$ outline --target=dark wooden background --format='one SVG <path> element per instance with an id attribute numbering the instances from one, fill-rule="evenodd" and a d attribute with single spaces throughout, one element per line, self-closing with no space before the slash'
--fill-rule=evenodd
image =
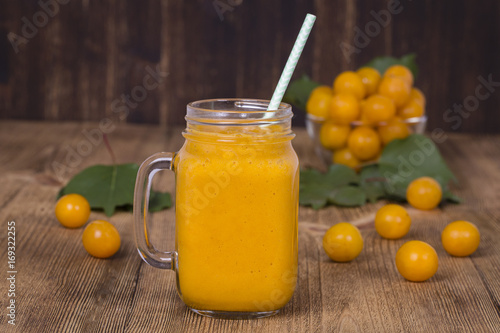
<path id="1" fill-rule="evenodd" d="M 141 0 L 119 1 L 61 0 L 57 13 L 44 22 L 40 4 L 34 0 L 0 0 L 0 119 L 98 121 L 109 115 L 124 115 L 113 113 L 125 105 L 119 98 L 140 90 L 148 66 L 169 73 L 158 87 L 147 92 L 145 99 L 129 106 L 128 122 L 159 124 L 164 127 L 183 124 L 186 103 L 197 99 L 221 97 L 237 97 L 270 98 L 306 13 L 314 13 L 319 17 L 295 73 L 295 78 L 305 73 L 328 85 L 340 71 L 356 68 L 378 55 L 402 55 L 412 52 L 417 54 L 421 73 L 415 83 L 428 97 L 429 129 L 438 128 L 463 132 L 500 132 L 500 86 L 472 112 L 458 116 L 452 121 L 443 118 L 446 110 L 474 95 L 479 76 L 486 78 L 491 74 L 493 81 L 500 81 L 500 2 L 496 0 L 468 1 L 400 0 L 401 13 L 392 15 L 390 24 L 369 40 L 369 44 L 347 60 L 339 46 L 342 42 L 354 45 L 355 26 L 364 31 L 367 23 L 375 21 L 370 11 L 386 10 L 390 1 L 376 0 L 341 1 L 337 0 L 216 0 Z M 34 16 L 39 20 L 37 32 L 15 51 L 7 37 L 9 32 L 22 36 L 23 17 L 33 24 Z M 226 4 L 222 21 L 214 5 Z M 302 122 L 299 115 L 296 124 Z M 42 0 L 53 3 L 57 0 Z"/>

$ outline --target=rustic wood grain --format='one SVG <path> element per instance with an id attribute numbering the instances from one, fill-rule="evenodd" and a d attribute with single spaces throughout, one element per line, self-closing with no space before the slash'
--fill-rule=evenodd
<path id="1" fill-rule="evenodd" d="M 153 268 L 142 262 L 135 250 L 131 213 L 119 212 L 109 219 L 118 229 L 122 238 L 122 248 L 112 259 L 100 260 L 90 257 L 81 244 L 82 229 L 71 230 L 61 227 L 55 219 L 53 211 L 56 193 L 69 178 L 83 168 L 98 163 L 110 163 L 110 156 L 102 144 L 95 146 L 90 154 L 59 178 L 52 166 L 54 160 L 64 164 L 68 147 L 77 147 L 85 138 L 81 130 L 97 128 L 98 124 L 5 121 L 0 124 L 0 223 L 16 220 L 17 304 L 16 331 L 22 332 L 316 332 L 499 332 L 500 325 L 500 251 L 497 245 L 500 238 L 499 175 L 500 137 L 491 135 L 450 135 L 439 147 L 459 181 L 453 191 L 465 200 L 461 205 L 448 205 L 432 212 L 424 212 L 409 208 L 413 223 L 409 234 L 402 239 L 391 241 L 380 238 L 373 227 L 373 215 L 383 202 L 358 208 L 329 207 L 319 211 L 301 207 L 299 214 L 299 273 L 297 289 L 291 301 L 277 316 L 256 320 L 218 320 L 201 317 L 187 310 L 176 293 L 174 273 Z M 159 127 L 121 124 L 108 136 L 119 162 L 140 162 L 157 151 L 176 151 L 182 145 L 181 128 L 172 128 L 168 132 Z M 437 274 L 425 283 L 410 283 L 398 274 L 394 262 L 395 253 L 401 244 L 412 239 L 424 240 L 434 246 L 441 262 Z M 329 227 L 341 221 L 348 221 L 360 227 L 365 243 L 364 250 L 354 262 L 342 264 L 330 261 L 322 249 L 322 236 Z M 446 224 L 457 219 L 471 220 L 478 225 L 482 236 L 480 248 L 471 257 L 455 258 L 448 256 L 440 244 L 440 233 Z M 173 209 L 154 214 L 153 242 L 165 250 L 174 248 Z M 303 130 L 296 130 L 297 134 L 294 145 L 303 166 L 321 166 L 311 147 L 311 142 Z M 156 185 L 163 190 L 173 191 L 173 178 L 167 173 L 161 173 Z M 6 226 L 0 234 L 0 258 L 6 262 Z M 3 313 L 0 317 L 0 331 L 13 331 Z M 7 286 L 6 279 L 2 277 L 0 285 L 5 303 Z M 91 219 L 107 218 L 101 213 L 92 212 Z"/>
<path id="2" fill-rule="evenodd" d="M 17 54 L 6 37 L 10 31 L 22 36 L 23 16 L 30 21 L 41 8 L 36 0 L 3 1 L 0 13 L 0 119 L 99 121 L 113 112 L 112 103 L 142 83 L 149 66 L 170 73 L 158 87 L 148 92 L 148 96 L 130 111 L 126 122 L 159 124 L 163 127 L 182 125 L 186 103 L 204 98 L 236 97 L 270 98 L 306 13 L 317 14 L 316 24 L 296 69 L 295 78 L 305 74 L 324 84 L 330 84 L 340 71 L 357 68 L 378 55 L 402 55 L 415 51 L 420 70 L 416 83 L 428 97 L 429 129 L 439 128 L 461 132 L 496 133 L 500 127 L 500 96 L 498 88 L 473 111 L 458 123 L 445 117 L 445 112 L 455 104 L 462 104 L 467 96 L 474 96 L 479 76 L 487 77 L 491 74 L 494 82 L 499 82 L 500 27 L 500 2 L 493 0 L 482 1 L 480 5 L 472 1 L 399 1 L 402 12 L 390 16 L 390 24 L 372 37 L 367 44 L 350 57 L 345 57 L 340 47 L 342 42 L 355 46 L 356 28 L 366 33 L 367 24 L 377 23 L 372 12 L 386 11 L 392 0 L 324 0 L 276 1 L 220 0 L 230 8 L 219 16 L 212 0 L 182 1 L 106 1 L 73 0 L 59 6 L 59 10 Z M 299 113 L 296 124 L 304 124 L 303 114 Z"/>

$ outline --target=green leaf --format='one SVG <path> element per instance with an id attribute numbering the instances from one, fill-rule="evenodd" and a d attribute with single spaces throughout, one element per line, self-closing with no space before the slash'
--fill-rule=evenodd
<path id="1" fill-rule="evenodd" d="M 359 183 L 359 177 L 353 169 L 344 165 L 340 164 L 335 164 L 330 166 L 328 171 L 326 174 L 326 180 L 333 186 L 338 186 L 350 184 L 355 184 Z"/>
<path id="2" fill-rule="evenodd" d="M 368 165 L 362 168 L 359 175 L 352 169 L 339 164 L 330 166 L 327 173 L 322 173 L 315 169 L 303 170 L 300 176 L 300 194 L 299 201 L 301 205 L 310 206 L 314 209 L 319 209 L 331 204 L 342 206 L 360 206 L 365 204 L 367 200 L 373 203 L 381 199 L 389 199 L 399 201 L 406 201 L 406 189 L 409 183 L 417 178 L 426 176 L 436 179 L 441 185 L 443 189 L 443 199 L 453 203 L 460 203 L 460 198 L 451 193 L 448 187 L 449 182 L 456 179 L 440 154 L 438 149 L 431 139 L 419 134 L 413 134 L 406 138 L 392 141 L 385 147 L 377 164 Z"/>
<path id="3" fill-rule="evenodd" d="M 312 206 L 313 209 L 319 209 L 327 205 L 328 202 L 347 206 L 358 205 L 359 200 L 359 193 L 355 193 L 349 189 L 344 189 L 347 185 L 351 184 L 355 185 L 359 183 L 359 177 L 353 169 L 343 165 L 337 164 L 330 167 L 327 173 L 323 174 L 314 169 L 306 170 L 301 171 L 300 180 L 300 191 L 299 202 L 301 205 Z M 343 195 L 347 196 L 345 200 L 341 199 Z"/>
<path id="4" fill-rule="evenodd" d="M 367 198 L 364 191 L 358 187 L 354 186 L 345 186 L 340 188 L 335 192 L 333 196 L 329 197 L 329 202 L 341 206 L 353 207 L 356 206 L 361 206 L 365 204 Z"/>
<path id="5" fill-rule="evenodd" d="M 447 188 L 446 187 L 443 191 L 443 200 L 447 200 L 448 202 L 458 204 L 462 202 L 462 199 L 454 194 Z"/>
<path id="6" fill-rule="evenodd" d="M 152 212 L 157 212 L 167 208 L 170 208 L 172 206 L 172 202 L 170 193 L 166 192 L 164 193 L 160 192 L 152 191 L 150 196 L 149 205 L 149 211 Z"/>
<path id="7" fill-rule="evenodd" d="M 306 104 L 310 94 L 314 88 L 315 88 L 321 84 L 311 80 L 307 75 L 304 75 L 299 79 L 292 81 L 288 87 L 283 99 L 284 102 L 291 104 L 303 110 L 306 110 Z"/>
<path id="8" fill-rule="evenodd" d="M 377 57 L 375 58 L 365 65 L 366 66 L 372 67 L 376 69 L 382 74 L 386 71 L 385 70 L 391 66 L 399 64 L 399 65 L 403 65 L 409 68 L 415 78 L 417 77 L 418 73 L 418 67 L 415 60 L 416 54 L 413 53 L 402 56 L 400 59 L 390 56 Z"/>
<path id="9" fill-rule="evenodd" d="M 359 183 L 359 177 L 354 170 L 346 166 L 339 164 L 334 164 L 329 167 L 327 173 L 323 174 L 318 171 L 314 169 L 304 170 L 301 171 L 300 180 L 301 186 L 318 185 L 326 184 L 330 187 L 337 187 L 349 184 L 355 184 Z"/>
<path id="10" fill-rule="evenodd" d="M 330 192 L 334 190 L 326 188 L 325 186 L 317 186 L 308 190 L 302 191 L 301 189 L 299 199 L 299 204 L 305 206 L 310 206 L 314 209 L 317 210 L 326 206 Z M 333 191 L 332 194 L 333 196 Z"/>
<path id="11" fill-rule="evenodd" d="M 120 165 L 96 165 L 85 169 L 73 177 L 65 187 L 59 192 L 59 196 L 72 193 L 77 193 L 85 197 L 88 201 L 92 209 L 103 209 L 107 216 L 112 216 L 117 207 L 125 207 L 133 204 L 135 181 L 139 167 L 137 164 L 122 164 Z M 162 193 L 152 192 L 150 200 L 150 210 L 155 211 L 172 206 L 169 193 Z"/>
<path id="12" fill-rule="evenodd" d="M 363 168 L 360 173 L 360 183 L 361 187 L 364 191 L 369 202 L 374 203 L 378 200 L 386 197 L 385 185 L 384 184 L 386 181 L 380 173 L 379 168 L 377 164 L 372 164 L 374 165 L 369 165 Z"/>
<path id="13" fill-rule="evenodd" d="M 380 174 L 387 180 L 384 184 L 385 191 L 389 196 L 396 197 L 405 198 L 407 185 L 412 181 L 417 178 L 425 176 L 435 178 L 445 190 L 450 180 L 457 180 L 446 164 L 432 140 L 420 134 L 413 134 L 406 138 L 392 141 L 384 148 L 378 164 Z"/>

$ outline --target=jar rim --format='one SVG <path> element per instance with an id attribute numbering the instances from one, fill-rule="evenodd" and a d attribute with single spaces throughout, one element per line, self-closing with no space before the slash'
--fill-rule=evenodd
<path id="1" fill-rule="evenodd" d="M 189 122 L 201 123 L 214 125 L 218 124 L 222 124 L 226 125 L 231 124 L 268 124 L 285 121 L 291 119 L 293 115 L 291 105 L 281 102 L 277 110 L 267 110 L 270 101 L 260 99 L 238 98 L 223 98 L 221 99 L 208 99 L 196 101 L 187 104 L 187 113 L 185 119 Z"/>
<path id="2" fill-rule="evenodd" d="M 218 98 L 214 99 L 208 99 L 200 100 L 188 103 L 187 106 L 188 110 L 190 109 L 199 111 L 212 112 L 216 112 L 220 111 L 229 112 L 276 112 L 282 110 L 291 109 L 291 105 L 287 103 L 281 102 L 277 110 L 271 110 L 267 111 L 267 108 L 270 102 L 269 100 L 260 99 L 242 98 Z M 214 105 L 216 104 L 220 104 L 224 103 L 227 107 L 234 105 L 234 110 L 227 109 L 221 110 L 218 108 L 211 107 L 213 108 L 206 107 L 211 104 Z M 202 105 L 208 105 L 206 106 L 200 106 Z"/>

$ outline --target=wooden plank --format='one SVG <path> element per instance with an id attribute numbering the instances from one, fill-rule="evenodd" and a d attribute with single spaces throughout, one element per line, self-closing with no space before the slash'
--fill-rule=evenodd
<path id="1" fill-rule="evenodd" d="M 131 2 L 127 4 L 126 11 L 127 39 L 128 56 L 129 60 L 128 72 L 125 76 L 126 83 L 125 90 L 121 94 L 129 95 L 134 105 L 131 109 L 127 121 L 131 122 L 148 123 L 159 123 L 159 114 L 158 110 L 159 102 L 159 95 L 163 92 L 159 89 L 163 86 L 160 85 L 153 89 L 147 89 L 145 82 L 145 77 L 149 75 L 147 68 L 155 69 L 160 60 L 161 42 L 161 4 L 157 1 L 142 1 L 140 2 Z M 157 82 L 151 80 L 156 87 Z"/>
<path id="2" fill-rule="evenodd" d="M 393 47 L 394 19 L 396 15 L 389 15 L 390 24 L 384 26 L 375 18 L 373 13 L 388 12 L 388 1 L 374 0 L 370 1 L 369 0 L 357 1 L 356 9 L 357 7 L 355 25 L 350 28 L 352 31 L 350 37 L 346 42 L 350 45 L 357 48 L 357 53 L 353 53 L 351 57 L 353 63 L 347 68 L 354 70 L 372 60 L 374 56 L 389 55 L 393 54 Z"/>
<path id="3" fill-rule="evenodd" d="M 402 12 L 391 15 L 390 25 L 371 35 L 369 43 L 348 61 L 340 47 L 341 42 L 353 45 L 356 38 L 355 27 L 366 33 L 367 24 L 378 23 L 372 13 L 386 10 L 391 2 L 383 0 L 331 1 L 326 0 L 298 1 L 292 6 L 286 1 L 221 1 L 227 5 L 220 17 L 212 0 L 203 0 L 187 2 L 163 1 L 98 2 L 79 0 L 59 5 L 59 12 L 49 19 L 17 54 L 6 37 L 9 31 L 22 36 L 23 16 L 33 23 L 33 14 L 44 12 L 37 1 L 18 1 L 6 3 L 0 15 L 0 31 L 4 37 L 0 45 L 1 62 L 0 79 L 0 119 L 91 120 L 97 122 L 112 111 L 112 102 L 123 94 L 130 95 L 133 88 L 142 84 L 146 67 L 159 68 L 170 74 L 159 87 L 148 92 L 148 97 L 133 109 L 127 121 L 135 123 L 161 123 L 163 127 L 182 126 L 187 102 L 204 98 L 237 97 L 270 98 L 305 14 L 310 11 L 318 16 L 314 29 L 295 72 L 295 77 L 307 74 L 321 83 L 330 84 L 340 71 L 358 68 L 375 56 L 392 54 L 398 56 L 415 51 L 421 71 L 416 83 L 428 97 L 429 127 L 462 132 L 495 133 L 500 127 L 500 116 L 494 111 L 500 107 L 500 97 L 497 86 L 477 107 L 472 104 L 464 117 L 445 113 L 456 104 L 463 104 L 466 98 L 475 95 L 479 76 L 498 82 L 499 22 L 494 15 L 500 11 L 500 4 L 493 0 L 485 1 L 480 7 L 472 2 L 401 1 Z M 296 124 L 303 124 L 303 118 L 297 118 Z"/>
<path id="4" fill-rule="evenodd" d="M 39 304 L 35 307 L 27 306 L 19 326 L 34 331 L 86 331 L 94 329 L 106 329 L 107 325 L 112 325 L 114 329 L 123 330 L 123 326 L 129 322 L 125 317 L 133 299 L 135 280 L 142 264 L 137 254 L 133 240 L 130 213 L 119 213 L 109 220 L 117 226 L 122 238 L 122 246 L 120 252 L 111 260 L 97 260 L 88 256 L 81 245 L 82 229 L 71 230 L 61 227 L 54 218 L 53 211 L 54 200 L 60 184 L 48 183 L 40 183 L 39 173 L 52 171 L 39 166 L 47 165 L 54 158 L 54 154 L 37 153 L 42 146 L 57 145 L 58 152 L 65 143 L 76 147 L 82 140 L 81 125 L 69 124 L 56 126 L 60 131 L 54 131 L 54 126 L 40 127 L 38 131 L 26 129 L 33 128 L 33 124 L 21 124 L 15 131 L 26 131 L 26 135 L 21 137 L 18 144 L 13 145 L 2 137 L 1 153 L 8 152 L 13 158 L 11 164 L 6 165 L 1 179 L 5 185 L 1 192 L 3 197 L 2 219 L 15 220 L 17 228 L 17 253 L 19 272 L 18 288 L 25 286 L 33 286 L 35 293 L 22 293 L 18 299 L 19 304 L 32 305 Z M 129 153 L 142 159 L 155 152 L 167 149 L 176 150 L 175 141 L 163 136 L 161 140 L 155 139 L 159 132 L 152 132 L 146 129 L 137 135 L 138 140 L 130 141 L 126 132 L 116 131 L 116 137 L 110 139 L 119 159 L 131 161 Z M 73 173 L 88 165 L 109 161 L 109 155 L 102 144 L 75 169 Z M 107 319 L 115 317 L 119 318 L 120 324 L 115 325 Z M 104 217 L 99 213 L 92 213 L 90 220 Z M 30 209 L 23 208 L 23 200 L 30 200 Z M 26 154 L 15 154 L 19 149 L 22 145 Z M 38 147 L 38 137 L 44 137 L 45 141 Z M 55 158 L 64 159 L 64 154 L 57 153 Z M 61 136 L 68 138 L 67 142 L 61 141 Z M 3 243 L 6 235 L 1 235 Z M 30 169 L 23 171 L 29 165 Z"/>
<path id="5" fill-rule="evenodd" d="M 103 261 L 90 257 L 81 246 L 82 229 L 70 230 L 60 226 L 53 214 L 56 194 L 64 182 L 84 167 L 98 163 L 110 163 L 110 157 L 103 144 L 96 145 L 88 156 L 58 180 L 51 167 L 54 160 L 64 163 L 68 146 L 77 149 L 86 138 L 82 131 L 94 129 L 99 124 L 59 123 L 35 123 L 8 121 L 0 124 L 0 221 L 16 221 L 17 296 L 17 329 L 24 332 L 89 331 L 149 332 L 153 331 L 218 332 L 330 332 L 335 331 L 432 332 L 495 332 L 500 330 L 499 304 L 500 300 L 500 251 L 496 245 L 500 235 L 500 209 L 498 205 L 498 160 L 500 145 L 498 136 L 452 135 L 439 147 L 460 182 L 455 192 L 465 199 L 462 205 L 449 205 L 429 213 L 409 208 L 413 227 L 403 239 L 392 241 L 382 239 L 375 231 L 373 225 L 374 213 L 384 202 L 357 208 L 330 207 L 319 211 L 301 207 L 299 214 L 299 270 L 298 287 L 291 301 L 279 315 L 266 319 L 233 321 L 204 318 L 189 311 L 176 294 L 174 273 L 152 268 L 141 261 L 135 250 L 131 215 L 122 211 L 109 219 L 118 229 L 122 238 L 122 247 L 115 257 Z M 183 141 L 179 128 L 166 132 L 159 127 L 121 125 L 108 135 L 119 162 L 140 162 L 155 152 L 178 150 Z M 412 283 L 404 280 L 395 269 L 394 256 L 400 245 L 411 239 L 423 240 L 434 246 L 441 262 L 437 274 L 426 283 Z M 366 246 L 359 257 L 351 263 L 341 264 L 330 261 L 322 249 L 322 235 L 331 226 L 342 221 L 348 221 L 360 227 Z M 478 225 L 482 235 L 481 245 L 476 253 L 466 258 L 455 258 L 448 255 L 441 246 L 440 233 L 447 223 L 458 219 L 470 220 Z M 154 215 L 153 240 L 162 249 L 172 249 L 174 245 L 174 210 L 168 210 Z M 320 166 L 304 130 L 296 130 L 295 148 L 303 165 Z M 172 175 L 161 174 L 157 185 L 163 190 L 174 191 Z M 5 258 L 6 233 L 0 233 L 0 255 Z M 102 213 L 92 212 L 91 219 L 106 218 Z M 0 283 L 0 289 L 7 290 L 7 283 L 4 278 Z M 8 325 L 5 316 L 0 316 L 0 326 Z"/>
<path id="6" fill-rule="evenodd" d="M 346 60 L 339 47 L 341 42 L 352 43 L 352 36 L 355 20 L 347 14 L 347 10 L 348 2 L 316 1 L 315 6 L 317 18 L 314 28 L 311 34 L 313 38 L 312 43 L 313 47 L 312 78 L 317 81 L 328 85 L 333 84 L 334 77 L 343 70 L 350 68 L 351 64 Z M 330 15 L 321 15 L 321 13 L 335 13 L 335 19 Z M 328 36 L 322 32 L 329 31 Z"/>
<path id="7" fill-rule="evenodd" d="M 449 134 L 446 141 L 438 145 L 447 163 L 458 179 L 458 184 L 453 187 L 456 194 L 464 199 L 464 203 L 468 206 L 479 209 L 488 208 L 497 208 L 500 197 L 500 176 L 498 172 L 499 168 L 499 164 L 495 157 L 500 153 L 500 142 L 497 137 L 483 136 L 477 136 L 464 135 L 458 136 Z M 489 175 L 484 177 L 479 175 Z"/>

